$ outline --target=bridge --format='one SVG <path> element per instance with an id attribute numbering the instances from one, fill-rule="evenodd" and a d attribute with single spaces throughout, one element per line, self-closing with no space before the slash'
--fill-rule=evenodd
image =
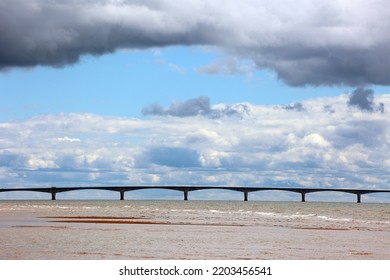
<path id="1" fill-rule="evenodd" d="M 0 192 L 26 191 L 47 193 L 51 194 L 51 199 L 56 201 L 56 194 L 58 193 L 81 190 L 105 190 L 118 192 L 120 196 L 120 200 L 125 200 L 125 192 L 149 189 L 158 189 L 179 191 L 183 192 L 184 200 L 188 200 L 188 195 L 190 191 L 205 190 L 229 190 L 243 193 L 244 197 L 244 201 L 248 201 L 248 197 L 249 193 L 261 191 L 284 191 L 298 193 L 301 195 L 301 201 L 306 202 L 306 194 L 317 192 L 340 192 L 354 194 L 357 198 L 357 203 L 361 203 L 361 197 L 363 194 L 376 193 L 390 193 L 390 190 L 368 189 L 347 189 L 339 188 L 341 189 L 331 188 L 288 188 L 280 187 L 282 188 L 272 187 L 239 187 L 217 186 L 88 186 L 86 187 L 58 187 L 28 188 L 4 188 L 0 189 Z"/>

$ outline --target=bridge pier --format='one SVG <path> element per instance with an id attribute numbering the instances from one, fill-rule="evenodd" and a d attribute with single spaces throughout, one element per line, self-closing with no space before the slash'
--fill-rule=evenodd
<path id="1" fill-rule="evenodd" d="M 306 201 L 305 198 L 306 193 L 305 192 L 301 192 L 301 202 L 305 202 Z"/>
<path id="2" fill-rule="evenodd" d="M 246 191 L 244 191 L 244 201 L 248 201 L 248 192 Z"/>
<path id="3" fill-rule="evenodd" d="M 183 190 L 184 196 L 184 201 L 187 201 L 188 199 L 188 190 Z"/>
<path id="4" fill-rule="evenodd" d="M 357 203 L 361 203 L 361 195 L 359 192 L 357 195 Z"/>
<path id="5" fill-rule="evenodd" d="M 57 193 L 54 186 L 53 188 L 52 186 L 51 191 L 51 200 L 56 200 L 56 193 Z"/>
<path id="6" fill-rule="evenodd" d="M 122 190 L 121 192 L 120 190 L 120 200 L 124 200 L 124 193 L 126 193 Z"/>

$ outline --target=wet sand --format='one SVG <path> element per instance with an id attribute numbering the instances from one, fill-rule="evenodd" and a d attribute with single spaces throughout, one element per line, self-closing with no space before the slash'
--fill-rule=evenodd
<path id="1" fill-rule="evenodd" d="M 53 219 L 99 219 L 104 220 L 102 219 L 117 220 L 126 220 L 145 219 L 149 219 L 145 217 L 130 217 L 112 216 L 44 216 L 42 217 L 38 217 L 36 218 Z"/>
<path id="2" fill-rule="evenodd" d="M 166 225 L 189 226 L 225 226 L 229 227 L 233 226 L 244 227 L 250 225 L 240 224 L 230 224 L 200 223 L 177 223 L 167 222 L 145 221 L 145 217 L 125 217 L 103 216 L 47 216 L 38 218 L 46 218 L 48 222 L 61 223 L 82 223 L 105 224 L 117 224 L 140 225 Z M 292 227 L 292 229 L 311 230 L 318 230 L 341 231 L 347 231 L 352 229 L 349 228 L 323 227 Z"/>
<path id="3" fill-rule="evenodd" d="M 116 224 L 139 225 L 165 225 L 188 226 L 217 226 L 240 227 L 246 225 L 228 224 L 202 223 L 177 223 L 167 222 L 147 221 L 143 220 L 146 218 L 134 217 L 124 217 L 102 216 L 47 216 L 42 218 L 50 219 L 47 222 L 62 223 L 84 223 L 89 224 L 87 223 L 98 224 Z"/>
<path id="4" fill-rule="evenodd" d="M 299 227 L 294 227 L 294 229 L 311 230 L 321 230 L 338 231 L 348 231 L 353 229 L 349 228 L 337 228 L 333 227 L 327 228 L 323 227 L 313 228 L 309 227 L 305 227 L 297 228 Z"/>

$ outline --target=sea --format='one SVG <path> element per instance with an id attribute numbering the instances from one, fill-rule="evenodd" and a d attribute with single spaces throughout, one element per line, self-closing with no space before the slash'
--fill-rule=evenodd
<path id="1" fill-rule="evenodd" d="M 162 201 L 126 200 L 122 201 L 110 200 L 58 200 L 54 201 L 36 200 L 14 201 L 0 200 L 0 260 L 119 260 L 252 260 L 390 260 L 390 204 L 365 203 L 295 202 L 233 201 Z"/>

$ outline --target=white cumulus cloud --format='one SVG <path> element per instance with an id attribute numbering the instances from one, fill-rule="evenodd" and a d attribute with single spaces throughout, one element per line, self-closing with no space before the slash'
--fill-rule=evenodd
<path id="1" fill-rule="evenodd" d="M 297 110 L 285 105 L 273 106 L 263 106 L 246 103 L 246 109 L 230 114 L 225 112 L 225 108 L 235 108 L 241 104 L 206 104 L 211 111 L 220 113 L 218 117 L 212 114 L 199 113 L 188 116 L 156 115 L 142 119 L 102 116 L 90 114 L 68 114 L 50 115 L 0 124 L 0 176 L 3 186 L 101 185 L 136 184 L 150 185 L 155 184 L 269 186 L 372 188 L 389 189 L 390 120 L 388 111 L 369 111 L 350 106 L 350 94 L 338 96 L 301 101 L 302 109 Z M 372 104 L 383 103 L 385 110 L 390 101 L 390 95 L 377 95 Z M 200 105 L 192 101 L 182 103 L 187 107 Z"/>

